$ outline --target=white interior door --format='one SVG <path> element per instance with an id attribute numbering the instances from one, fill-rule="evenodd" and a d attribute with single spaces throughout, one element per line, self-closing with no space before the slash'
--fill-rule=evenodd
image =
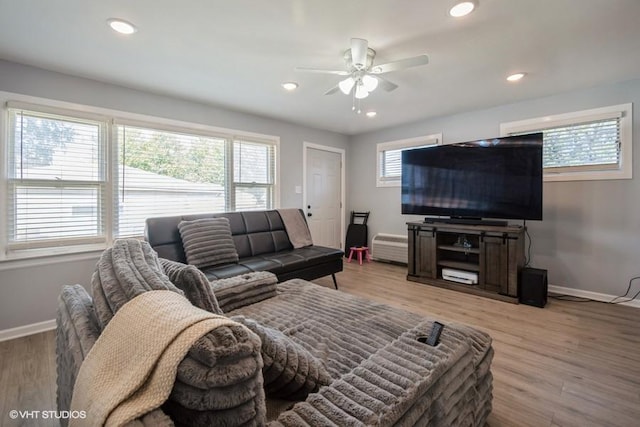
<path id="1" fill-rule="evenodd" d="M 305 196 L 306 204 L 305 209 L 309 226 L 314 244 L 336 248 L 341 248 L 343 224 L 342 205 L 342 181 L 343 177 L 342 166 L 342 153 L 306 146 L 306 175 Z"/>

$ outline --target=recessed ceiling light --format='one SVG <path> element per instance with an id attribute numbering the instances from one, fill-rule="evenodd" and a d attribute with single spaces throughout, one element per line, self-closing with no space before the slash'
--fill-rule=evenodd
<path id="1" fill-rule="evenodd" d="M 294 82 L 285 82 L 281 84 L 283 88 L 288 91 L 292 91 L 298 88 L 298 83 Z"/>
<path id="2" fill-rule="evenodd" d="M 137 28 L 129 22 L 121 19 L 115 18 L 111 18 L 107 20 L 108 25 L 115 31 L 122 34 L 129 35 L 137 32 Z"/>
<path id="3" fill-rule="evenodd" d="M 467 0 L 465 1 L 457 1 L 449 10 L 449 15 L 456 18 L 465 16 L 471 13 L 478 5 L 478 0 Z"/>
<path id="4" fill-rule="evenodd" d="M 376 111 L 368 111 L 367 113 L 366 111 L 366 116 L 370 118 L 376 117 L 377 113 Z"/>
<path id="5" fill-rule="evenodd" d="M 516 82 L 522 79 L 526 74 L 527 73 L 520 72 L 509 75 L 506 79 L 510 82 Z"/>

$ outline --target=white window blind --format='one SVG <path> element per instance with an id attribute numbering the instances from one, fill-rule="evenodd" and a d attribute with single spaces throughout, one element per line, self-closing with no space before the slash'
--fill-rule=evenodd
<path id="1" fill-rule="evenodd" d="M 237 211 L 267 209 L 273 206 L 273 190 L 275 174 L 275 144 L 242 140 L 235 140 L 233 144 L 233 164 L 234 168 L 233 181 L 234 204 Z"/>
<path id="2" fill-rule="evenodd" d="M 117 221 L 115 235 L 120 237 L 143 235 L 145 219 L 149 217 L 196 213 L 221 212 L 226 211 L 225 173 L 226 164 L 225 155 L 225 140 L 221 138 L 211 137 L 124 125 L 117 125 L 119 145 L 117 199 L 114 204 Z"/>
<path id="3" fill-rule="evenodd" d="M 601 169 L 617 169 L 620 162 L 621 147 L 620 132 L 620 118 L 613 118 L 598 121 L 542 130 L 544 142 L 543 149 L 543 168 L 552 168 L 556 171 L 568 171 L 585 166 Z"/>
<path id="4" fill-rule="evenodd" d="M 79 244 L 105 241 L 105 190 L 106 186 L 105 127 L 102 122 L 16 108 L 9 108 L 9 133 L 7 203 L 7 241 L 9 249 L 23 249 L 49 247 L 75 243 Z"/>
<path id="5" fill-rule="evenodd" d="M 537 132 L 543 132 L 543 158 L 544 180 L 551 181 L 605 179 L 623 179 L 632 177 L 632 104 L 619 105 L 518 121 L 501 124 L 501 135 L 516 135 Z"/>
<path id="6" fill-rule="evenodd" d="M 377 186 L 400 186 L 402 166 L 401 161 L 403 151 L 408 149 L 421 148 L 439 144 L 442 139 L 442 134 L 435 134 L 422 137 L 377 144 L 378 161 L 377 170 Z"/>
<path id="7" fill-rule="evenodd" d="M 401 161 L 402 153 L 403 149 L 397 149 L 393 150 L 387 150 L 383 151 L 380 157 L 380 165 L 382 173 L 380 178 L 383 180 L 394 179 L 399 179 L 401 176 L 401 172 L 402 168 Z"/>
<path id="8" fill-rule="evenodd" d="M 0 158 L 5 161 L 0 176 L 0 196 L 4 199 L 0 217 L 0 261 L 103 249 L 117 237 L 143 237 L 146 218 L 150 217 L 257 209 L 274 209 L 277 198 L 277 137 L 229 130 L 200 124 L 121 113 L 116 117 L 113 111 L 49 101 L 39 105 L 9 99 L 5 105 L 7 138 L 2 139 Z"/>

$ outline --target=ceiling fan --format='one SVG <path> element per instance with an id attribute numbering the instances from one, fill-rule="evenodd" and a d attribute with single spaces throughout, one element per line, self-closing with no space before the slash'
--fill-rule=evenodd
<path id="1" fill-rule="evenodd" d="M 331 74 L 348 77 L 324 93 L 330 95 L 339 91 L 347 95 L 353 93 L 355 99 L 364 99 L 379 86 L 386 91 L 392 91 L 399 86 L 380 75 L 404 69 L 428 64 L 428 56 L 425 54 L 377 65 L 372 64 L 376 54 L 374 49 L 369 48 L 367 39 L 351 38 L 351 48 L 344 52 L 345 70 L 331 70 L 301 67 L 296 67 L 295 71 Z"/>

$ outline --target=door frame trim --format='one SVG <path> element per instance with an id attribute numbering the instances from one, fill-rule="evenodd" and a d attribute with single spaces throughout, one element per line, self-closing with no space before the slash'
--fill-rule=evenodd
<path id="1" fill-rule="evenodd" d="M 340 175 L 341 198 L 340 221 L 340 238 L 339 245 L 340 249 L 344 250 L 342 241 L 345 235 L 345 226 L 346 190 L 345 155 L 345 149 L 308 142 L 304 140 L 303 145 L 303 211 L 307 214 L 307 193 L 307 162 L 308 160 L 307 155 L 308 149 L 313 149 L 340 154 L 341 158 Z"/>

